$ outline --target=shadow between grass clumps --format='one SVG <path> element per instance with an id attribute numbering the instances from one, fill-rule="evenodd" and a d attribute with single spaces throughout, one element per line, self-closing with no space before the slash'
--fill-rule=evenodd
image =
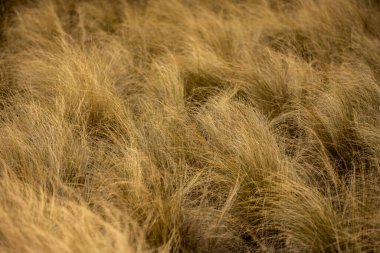
<path id="1" fill-rule="evenodd" d="M 209 98 L 218 94 L 227 87 L 229 86 L 229 82 L 216 75 L 210 74 L 203 71 L 195 72 L 189 72 L 184 73 L 183 78 L 185 97 L 188 105 L 196 106 L 197 107 L 202 105 L 207 102 Z"/>

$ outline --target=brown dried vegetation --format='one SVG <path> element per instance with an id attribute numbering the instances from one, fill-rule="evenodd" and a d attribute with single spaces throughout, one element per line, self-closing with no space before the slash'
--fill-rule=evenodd
<path id="1" fill-rule="evenodd" d="M 379 252 L 380 246 L 380 2 L 373 0 L 206 0 L 158 0 L 152 1 L 98 0 L 1 1 L 0 95 L 0 252 L 294 252 Z"/>

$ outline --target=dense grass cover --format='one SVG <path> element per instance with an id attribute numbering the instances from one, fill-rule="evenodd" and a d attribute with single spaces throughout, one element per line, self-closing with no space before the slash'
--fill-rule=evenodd
<path id="1" fill-rule="evenodd" d="M 1 2 L 0 86 L 0 252 L 7 252 L 241 252 L 380 252 L 380 2 L 373 0 L 132 0 L 27 0 Z"/>

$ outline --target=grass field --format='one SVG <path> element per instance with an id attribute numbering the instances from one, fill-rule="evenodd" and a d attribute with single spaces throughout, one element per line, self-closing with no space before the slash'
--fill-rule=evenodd
<path id="1" fill-rule="evenodd" d="M 0 253 L 60 252 L 71 253 L 139 252 L 380 252 L 380 2 L 375 0 L 93 0 L 1 0 L 0 8 Z"/>

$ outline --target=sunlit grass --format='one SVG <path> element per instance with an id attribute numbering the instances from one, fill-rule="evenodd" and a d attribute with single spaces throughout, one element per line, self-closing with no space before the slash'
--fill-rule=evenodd
<path id="1" fill-rule="evenodd" d="M 21 252 L 380 252 L 380 29 L 379 2 L 374 0 L 278 0 L 231 0 L 213 1 L 159 0 L 155 1 L 133 0 L 38 0 L 34 1 L 3 1 L 0 9 L 0 252 Z"/>

